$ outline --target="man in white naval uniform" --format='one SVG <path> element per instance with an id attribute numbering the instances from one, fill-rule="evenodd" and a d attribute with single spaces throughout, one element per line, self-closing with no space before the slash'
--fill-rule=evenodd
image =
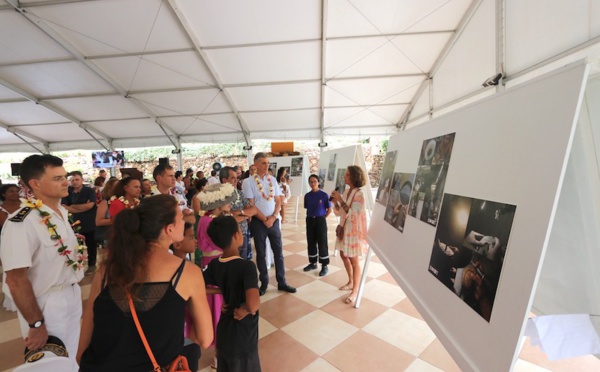
<path id="1" fill-rule="evenodd" d="M 68 195 L 69 182 L 61 159 L 51 155 L 31 155 L 23 161 L 20 167 L 20 173 L 23 183 L 30 188 L 38 202 L 37 207 L 23 207 L 8 218 L 2 230 L 2 237 L 0 245 L 0 255 L 3 265 L 6 285 L 18 311 L 18 318 L 25 346 L 31 350 L 39 348 L 46 344 L 49 335 L 56 336 L 65 344 L 70 358 L 76 358 L 80 329 L 80 320 L 82 312 L 81 293 L 78 283 L 84 275 L 83 262 L 86 258 L 78 250 L 78 241 L 68 219 L 68 212 L 60 204 L 62 198 Z M 48 222 L 44 222 L 40 212 L 46 212 Z M 48 224 L 55 225 L 52 230 Z M 65 248 L 59 253 L 61 247 Z"/>
<path id="2" fill-rule="evenodd" d="M 183 213 L 184 217 L 184 221 L 193 224 L 196 222 L 193 210 L 187 207 L 187 201 L 184 195 L 178 192 L 175 187 L 176 181 L 174 168 L 167 164 L 159 164 L 153 171 L 153 177 L 156 182 L 156 187 L 152 187 L 151 196 L 161 194 L 171 194 L 178 202 L 179 206 Z"/>

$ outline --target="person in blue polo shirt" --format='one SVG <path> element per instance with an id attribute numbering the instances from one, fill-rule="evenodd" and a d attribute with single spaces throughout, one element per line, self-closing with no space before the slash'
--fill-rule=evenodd
<path id="1" fill-rule="evenodd" d="M 307 210 L 306 225 L 306 233 L 307 237 L 309 265 L 302 269 L 307 272 L 318 268 L 317 261 L 323 266 L 318 276 L 325 276 L 328 272 L 329 256 L 328 252 L 327 229 L 326 219 L 332 211 L 329 199 L 329 195 L 325 192 L 319 189 L 319 178 L 316 174 L 309 175 L 309 183 L 311 191 L 306 194 L 304 198 L 304 206 Z"/>

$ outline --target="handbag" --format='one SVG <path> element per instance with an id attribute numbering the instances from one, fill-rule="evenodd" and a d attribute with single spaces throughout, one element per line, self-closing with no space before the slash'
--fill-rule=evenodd
<path id="1" fill-rule="evenodd" d="M 344 226 L 342 225 L 337 225 L 336 228 L 335 232 L 337 239 L 341 241 L 343 240 L 344 230 Z"/>
<path id="2" fill-rule="evenodd" d="M 128 304 L 137 329 L 141 339 L 143 343 L 147 353 L 152 362 L 154 372 L 191 372 L 186 357 L 181 355 L 177 356 L 167 367 L 163 367 L 159 366 L 151 350 L 147 340 L 139 322 L 132 298 L 130 294 L 131 293 L 127 293 Z"/>
<path id="3" fill-rule="evenodd" d="M 346 217 L 342 223 L 337 225 L 335 230 L 336 236 L 339 241 L 343 241 L 344 233 L 344 229 L 347 218 L 347 214 Z M 351 206 L 355 195 L 358 190 L 357 188 L 356 190 L 352 196 L 349 206 Z"/>

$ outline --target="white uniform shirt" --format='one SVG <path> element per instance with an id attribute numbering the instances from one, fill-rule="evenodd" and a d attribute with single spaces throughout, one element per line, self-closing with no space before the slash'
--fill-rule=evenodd
<path id="1" fill-rule="evenodd" d="M 210 176 L 207 180 L 208 184 L 210 185 L 214 184 L 218 184 L 220 183 L 218 178 L 214 176 Z"/>
<path id="2" fill-rule="evenodd" d="M 179 206 L 182 211 L 188 209 L 187 205 L 187 201 L 185 197 L 185 196 L 178 192 L 177 192 L 175 188 L 173 188 L 169 190 L 169 194 L 173 196 L 177 201 Z M 151 190 L 151 194 L 148 196 L 151 196 L 160 195 L 161 193 L 156 186 L 153 186 Z"/>
<path id="3" fill-rule="evenodd" d="M 264 197 L 258 187 L 256 180 L 254 176 L 250 176 L 243 181 L 242 188 L 242 192 L 247 199 L 254 199 L 254 206 L 258 209 L 267 217 L 273 214 L 275 209 L 276 204 L 273 197 L 270 201 Z M 275 178 L 267 173 L 264 177 L 257 176 L 259 181 L 262 185 L 263 190 L 265 195 L 268 197 L 270 192 L 270 187 L 269 180 L 273 186 L 274 197 L 282 196 L 282 192 Z"/>
<path id="4" fill-rule="evenodd" d="M 78 283 L 84 277 L 84 269 L 76 270 L 66 265 L 65 256 L 61 256 L 58 252 L 58 241 L 52 240 L 46 225 L 41 223 L 42 218 L 37 210 L 32 209 L 22 222 L 10 221 L 19 211 L 12 214 L 5 223 L 2 230 L 2 238 L 0 244 L 0 257 L 2 261 L 4 272 L 14 269 L 29 267 L 28 275 L 36 297 L 40 296 L 53 286 Z M 59 205 L 60 215 L 56 212 L 44 205 L 41 209 L 50 213 L 52 224 L 56 225 L 56 230 L 71 253 L 72 258 L 76 257 L 78 243 L 74 232 L 68 220 L 68 211 Z"/>

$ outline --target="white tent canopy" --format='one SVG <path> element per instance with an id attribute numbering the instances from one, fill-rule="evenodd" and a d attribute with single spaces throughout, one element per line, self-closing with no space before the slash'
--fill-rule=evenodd
<path id="1" fill-rule="evenodd" d="M 421 0 L 255 0 L 94 0 L 0 0 L 0 152 L 45 151 L 171 145 L 178 147 L 187 142 L 250 142 L 255 139 L 327 141 L 328 137 L 343 135 L 390 135 L 406 125 L 414 125 L 464 103 L 494 93 L 497 88 L 481 88 L 481 83 L 489 77 L 502 72 L 508 84 L 538 73 L 540 67 L 553 68 L 580 57 L 600 54 L 600 2 L 596 0 Z"/>

